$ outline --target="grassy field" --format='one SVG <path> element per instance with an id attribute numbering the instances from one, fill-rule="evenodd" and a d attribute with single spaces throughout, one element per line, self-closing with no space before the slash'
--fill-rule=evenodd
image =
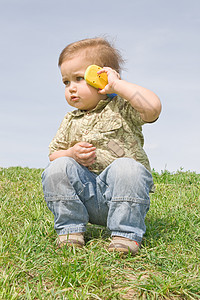
<path id="1" fill-rule="evenodd" d="M 161 174 L 153 173 L 157 192 L 151 195 L 151 208 L 146 219 L 147 230 L 140 253 L 135 257 L 128 256 L 123 258 L 116 253 L 110 253 L 106 250 L 109 243 L 109 234 L 104 227 L 93 226 L 89 224 L 86 236 L 87 245 L 82 249 L 57 249 L 55 244 L 56 236 L 53 226 L 53 216 L 47 208 L 43 198 L 40 176 L 43 170 L 14 167 L 0 169 L 0 257 L 0 299 L 136 299 L 200 299 L 200 277 L 199 273 L 200 247 L 200 174 L 179 171 L 174 174 L 165 171 Z"/>

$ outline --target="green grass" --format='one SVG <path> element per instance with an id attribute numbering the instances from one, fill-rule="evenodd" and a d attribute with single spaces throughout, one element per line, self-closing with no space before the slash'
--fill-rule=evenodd
<path id="1" fill-rule="evenodd" d="M 43 196 L 40 176 L 43 170 L 14 167 L 0 169 L 0 279 L 0 299 L 136 299 L 200 299 L 200 278 L 199 274 L 200 248 L 200 174 L 179 171 L 174 174 L 165 171 L 160 174 L 153 172 L 157 192 L 151 195 L 151 208 L 146 219 L 147 230 L 140 253 L 135 257 L 128 256 L 123 258 L 116 253 L 110 253 L 106 250 L 109 243 L 109 234 L 104 227 L 89 225 L 86 235 L 86 248 L 77 250 L 71 249 L 57 249 L 55 244 L 56 236 L 53 226 L 53 216 L 46 206 Z"/>

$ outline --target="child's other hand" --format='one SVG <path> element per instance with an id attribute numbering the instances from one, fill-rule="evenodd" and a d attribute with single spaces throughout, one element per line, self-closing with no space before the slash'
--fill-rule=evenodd
<path id="1" fill-rule="evenodd" d="M 101 69 L 101 70 L 97 72 L 98 74 L 105 73 L 107 74 L 108 79 L 108 83 L 105 87 L 104 89 L 100 90 L 99 91 L 100 94 L 110 94 L 115 93 L 115 83 L 120 80 L 120 76 L 116 71 L 109 67 L 105 67 Z"/>
<path id="2" fill-rule="evenodd" d="M 95 154 L 96 147 L 93 147 L 93 145 L 89 143 L 85 142 L 78 142 L 71 148 L 72 154 L 72 158 L 73 158 L 80 164 L 87 167 L 93 164 L 95 160 L 96 156 L 96 152 Z"/>

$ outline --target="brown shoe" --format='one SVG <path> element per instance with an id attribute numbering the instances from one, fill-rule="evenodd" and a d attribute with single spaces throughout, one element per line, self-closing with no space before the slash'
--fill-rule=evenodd
<path id="1" fill-rule="evenodd" d="M 140 245 L 138 242 L 134 241 L 124 237 L 118 236 L 114 236 L 113 235 L 112 240 L 108 248 L 109 253 L 110 252 L 114 251 L 118 251 L 124 254 L 128 254 L 129 252 L 133 255 L 137 255 L 135 254 L 139 251 Z"/>
<path id="2" fill-rule="evenodd" d="M 64 235 L 59 235 L 58 238 L 57 242 L 58 248 L 60 248 L 64 246 L 64 245 L 78 247 L 78 248 L 82 248 L 85 244 L 84 238 L 84 234 L 82 233 L 72 233 Z"/>

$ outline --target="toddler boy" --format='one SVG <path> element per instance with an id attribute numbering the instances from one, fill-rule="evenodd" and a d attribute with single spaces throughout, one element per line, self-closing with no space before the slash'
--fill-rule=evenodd
<path id="1" fill-rule="evenodd" d="M 116 250 L 125 253 L 131 252 L 133 255 L 137 253 L 146 229 L 145 224 L 145 217 L 150 205 L 149 193 L 152 189 L 153 183 L 149 162 L 143 146 L 142 124 L 154 122 L 158 117 L 161 110 L 161 104 L 159 98 L 151 91 L 138 85 L 120 79 L 120 67 L 123 61 L 118 51 L 107 41 L 101 38 L 82 40 L 68 45 L 62 52 L 59 58 L 59 64 L 65 89 L 65 97 L 69 105 L 77 109 L 65 116 L 56 134 L 49 147 L 49 152 L 50 163 L 43 173 L 42 177 L 44 196 L 48 206 L 54 215 L 55 229 L 58 234 L 58 246 L 68 246 L 84 247 L 84 233 L 88 222 L 95 224 L 107 226 L 111 232 L 112 239 L 108 249 L 110 251 Z M 84 76 L 87 67 L 93 63 L 103 68 L 97 74 L 106 73 L 108 78 L 108 83 L 103 90 L 99 90 L 91 86 L 85 81 Z M 118 94 L 112 98 L 108 96 L 113 93 Z"/>

